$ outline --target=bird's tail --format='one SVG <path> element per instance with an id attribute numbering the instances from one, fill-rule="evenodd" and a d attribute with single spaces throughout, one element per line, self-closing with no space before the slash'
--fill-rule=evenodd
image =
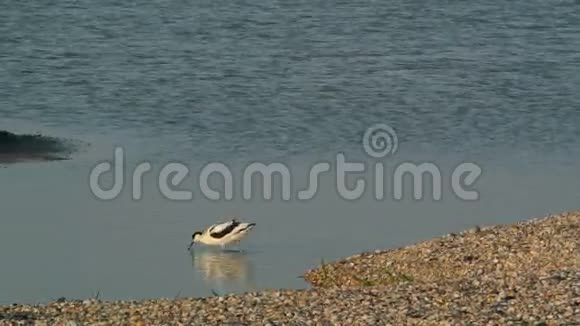
<path id="1" fill-rule="evenodd" d="M 240 225 L 241 227 L 238 232 L 238 233 L 243 232 L 249 231 L 251 229 L 257 224 L 255 223 L 243 223 Z"/>

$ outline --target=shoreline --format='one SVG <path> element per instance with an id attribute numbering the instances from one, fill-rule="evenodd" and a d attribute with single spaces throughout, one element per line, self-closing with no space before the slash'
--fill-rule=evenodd
<path id="1" fill-rule="evenodd" d="M 401 324 L 430 325 L 443 322 L 450 324 L 486 324 L 567 325 L 580 322 L 580 211 L 570 211 L 510 224 L 479 227 L 459 233 L 446 235 L 403 247 L 363 253 L 318 266 L 305 272 L 304 277 L 314 287 L 300 290 L 269 290 L 203 298 L 154 299 L 134 301 L 67 300 L 39 305 L 22 305 L 0 306 L 0 325 L 30 322 L 52 325 L 153 325 L 164 324 L 203 325 L 240 324 L 244 325 L 315 324 L 338 325 L 376 325 Z"/>

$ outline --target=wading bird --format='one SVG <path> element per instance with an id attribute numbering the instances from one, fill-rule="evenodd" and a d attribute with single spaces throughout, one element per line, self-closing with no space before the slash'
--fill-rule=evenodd
<path id="1" fill-rule="evenodd" d="M 232 219 L 231 221 L 215 224 L 202 231 L 197 231 L 192 234 L 192 240 L 188 248 L 189 251 L 195 243 L 201 243 L 214 246 L 219 245 L 224 249 L 227 244 L 234 242 L 238 243 L 256 224 L 254 223 L 242 223 Z"/>

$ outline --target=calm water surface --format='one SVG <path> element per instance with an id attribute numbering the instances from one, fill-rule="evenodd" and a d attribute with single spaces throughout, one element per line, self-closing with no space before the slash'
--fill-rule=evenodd
<path id="1" fill-rule="evenodd" d="M 133 2 L 47 1 L 25 2 L 8 0 L 0 3 L 0 129 L 20 133 L 36 132 L 90 142 L 92 147 L 63 162 L 17 164 L 0 169 L 0 304 L 16 302 L 42 302 L 60 297 L 85 298 L 99 293 L 105 299 L 194 296 L 268 288 L 308 286 L 298 275 L 316 264 L 366 250 L 397 246 L 479 224 L 505 223 L 551 212 L 578 208 L 580 141 L 580 4 L 576 1 L 489 1 L 484 4 L 449 2 L 428 5 L 418 1 L 316 1 L 285 3 L 274 1 L 147 1 Z M 444 184 L 442 201 L 391 200 L 374 201 L 371 193 L 357 201 L 344 201 L 336 192 L 331 174 L 322 178 L 317 196 L 309 201 L 280 201 L 278 187 L 274 200 L 241 200 L 241 184 L 236 184 L 235 200 L 216 202 L 205 199 L 196 186 L 200 166 L 214 159 L 229 164 L 238 175 L 247 161 L 286 162 L 299 189 L 307 184 L 308 167 L 341 151 L 351 160 L 367 160 L 360 143 L 366 128 L 375 123 L 389 123 L 398 133 L 400 151 L 384 160 L 389 174 L 397 161 L 434 162 L 440 166 L 445 181 L 458 163 L 473 160 L 484 170 L 475 187 L 482 196 L 477 202 L 462 202 Z M 111 159 L 116 145 L 126 148 L 128 169 L 143 161 L 151 162 L 154 171 L 144 177 L 144 199 L 132 201 L 130 182 L 116 201 L 101 201 L 91 194 L 88 182 L 90 170 L 98 162 Z M 200 248 L 192 255 L 185 250 L 193 231 L 234 214 L 259 224 L 244 244 L 246 254 L 233 254 Z M 193 201 L 176 202 L 165 199 L 156 186 L 156 172 L 169 161 L 180 161 L 193 171 L 181 187 L 194 190 Z"/>

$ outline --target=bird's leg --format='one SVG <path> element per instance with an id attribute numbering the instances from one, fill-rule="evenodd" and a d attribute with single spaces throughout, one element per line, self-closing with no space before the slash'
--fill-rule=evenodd
<path id="1" fill-rule="evenodd" d="M 243 251 L 240 246 L 240 240 L 239 240 L 237 241 L 236 242 L 236 246 L 238 250 L 238 252 L 243 252 Z"/>

